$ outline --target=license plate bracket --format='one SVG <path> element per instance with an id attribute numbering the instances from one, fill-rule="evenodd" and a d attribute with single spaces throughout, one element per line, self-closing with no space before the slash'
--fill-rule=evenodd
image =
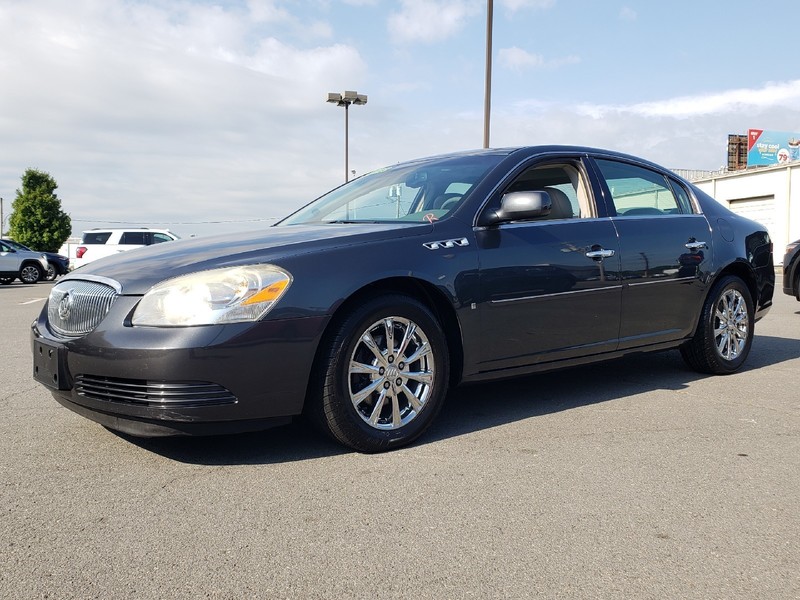
<path id="1" fill-rule="evenodd" d="M 33 342 L 33 375 L 35 380 L 50 388 L 58 390 L 68 390 L 72 388 L 71 380 L 67 366 L 67 350 L 63 345 L 36 338 Z"/>

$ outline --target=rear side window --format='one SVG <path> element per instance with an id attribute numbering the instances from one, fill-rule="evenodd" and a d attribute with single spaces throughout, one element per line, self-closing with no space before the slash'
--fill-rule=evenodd
<path id="1" fill-rule="evenodd" d="M 112 232 L 87 232 L 83 234 L 82 244 L 105 244 L 109 238 Z"/>
<path id="2" fill-rule="evenodd" d="M 146 236 L 146 232 L 123 232 L 120 241 L 120 245 L 147 245 Z"/>
<path id="3" fill-rule="evenodd" d="M 636 165 L 608 160 L 595 160 L 605 180 L 616 210 L 617 216 L 624 217 L 660 216 L 691 213 L 691 206 L 684 192 L 684 198 L 680 200 L 674 193 L 667 179 L 659 173 Z"/>

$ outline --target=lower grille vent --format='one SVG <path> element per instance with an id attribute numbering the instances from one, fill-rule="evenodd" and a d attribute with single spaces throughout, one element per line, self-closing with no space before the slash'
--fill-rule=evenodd
<path id="1" fill-rule="evenodd" d="M 195 407 L 212 405 L 233 404 L 237 402 L 237 398 L 225 388 L 217 384 L 207 382 L 185 381 L 176 382 L 139 380 L 92 376 L 83 374 L 76 377 L 74 382 L 77 393 L 82 396 L 101 401 L 156 407 Z"/>

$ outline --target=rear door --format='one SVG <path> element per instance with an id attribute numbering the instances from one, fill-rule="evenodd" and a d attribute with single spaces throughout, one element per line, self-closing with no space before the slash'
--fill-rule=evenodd
<path id="1" fill-rule="evenodd" d="M 475 230 L 480 254 L 481 324 L 482 329 L 481 370 L 485 372 L 518 367 L 615 350 L 618 340 L 621 294 L 617 233 L 604 208 L 595 205 L 583 161 L 574 157 L 539 162 L 525 168 L 502 189 L 495 200 L 498 204 L 503 192 L 545 190 L 554 202 L 550 215 L 528 221 L 508 222 Z"/>
<path id="2" fill-rule="evenodd" d="M 691 334 L 704 299 L 712 262 L 711 233 L 705 216 L 700 214 L 687 191 L 677 179 L 646 166 L 620 160 L 597 158 L 595 163 L 620 242 L 620 272 L 623 285 L 620 342 L 621 349 L 676 340 Z"/>

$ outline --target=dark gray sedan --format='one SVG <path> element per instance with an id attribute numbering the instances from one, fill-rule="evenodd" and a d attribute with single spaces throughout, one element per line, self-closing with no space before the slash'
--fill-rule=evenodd
<path id="1" fill-rule="evenodd" d="M 431 424 L 454 384 L 522 375 L 618 357 L 633 352 L 679 349 L 689 366 L 705 373 L 728 374 L 740 368 L 750 352 L 755 324 L 771 307 L 775 279 L 770 237 L 763 226 L 736 215 L 674 173 L 643 160 L 613 152 L 579 147 L 546 146 L 468 152 L 418 160 L 373 172 L 335 189 L 264 232 L 187 240 L 145 248 L 97 261 L 58 282 L 32 330 L 33 374 L 65 406 L 108 427 L 135 435 L 208 434 L 265 428 L 304 414 L 339 442 L 363 452 L 383 451 L 413 442 Z"/>

